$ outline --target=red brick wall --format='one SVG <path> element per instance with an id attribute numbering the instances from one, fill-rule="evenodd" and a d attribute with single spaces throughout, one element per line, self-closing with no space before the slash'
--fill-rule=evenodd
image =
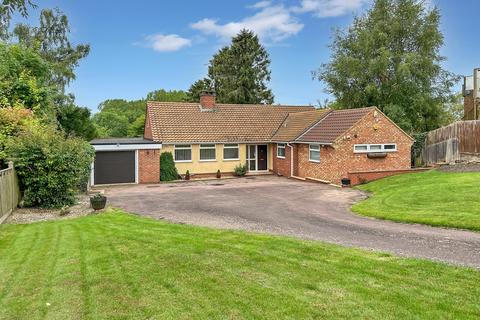
<path id="1" fill-rule="evenodd" d="M 148 115 L 148 111 L 147 109 L 146 115 L 144 131 L 144 138 L 148 139 L 153 140 L 152 130 L 149 117 Z"/>
<path id="2" fill-rule="evenodd" d="M 299 144 L 297 158 L 298 171 L 297 175 L 301 177 L 310 177 L 324 180 L 328 180 L 336 184 L 340 184 L 341 177 L 346 177 L 349 172 L 356 171 L 397 170 L 410 169 L 411 159 L 411 149 L 412 141 L 380 112 L 376 112 L 377 116 L 375 118 L 373 109 L 358 123 L 343 135 L 333 147 L 329 146 L 321 147 L 320 154 L 320 163 L 309 162 L 309 144 Z M 355 144 L 368 144 L 371 143 L 397 143 L 397 152 L 388 153 L 386 158 L 376 159 L 369 159 L 365 153 L 355 154 L 353 150 Z"/>
<path id="3" fill-rule="evenodd" d="M 285 148 L 285 158 L 278 158 L 277 155 L 277 145 L 276 143 L 271 145 L 272 146 L 273 154 L 273 169 L 272 171 L 276 174 L 283 176 L 289 177 L 290 175 L 291 152 L 291 148 L 286 145 Z"/>
<path id="4" fill-rule="evenodd" d="M 408 173 L 412 173 L 426 171 L 431 170 L 431 168 L 419 168 L 415 169 L 395 170 L 381 171 L 377 171 L 355 172 L 348 172 L 348 176 L 350 179 L 352 186 L 383 178 L 390 176 Z"/>
<path id="5" fill-rule="evenodd" d="M 160 150 L 152 150 L 138 150 L 138 159 L 139 183 L 156 183 L 160 182 Z"/>

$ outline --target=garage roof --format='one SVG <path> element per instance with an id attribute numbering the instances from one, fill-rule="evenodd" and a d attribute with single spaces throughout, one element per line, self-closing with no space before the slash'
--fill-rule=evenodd
<path id="1" fill-rule="evenodd" d="M 90 142 L 91 145 L 120 145 L 151 144 L 159 144 L 159 142 L 155 142 L 155 141 L 143 138 L 104 138 L 100 139 L 95 139 L 91 141 Z"/>

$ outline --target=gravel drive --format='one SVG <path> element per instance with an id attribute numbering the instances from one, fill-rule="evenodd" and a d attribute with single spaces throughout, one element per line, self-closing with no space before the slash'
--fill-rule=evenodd
<path id="1" fill-rule="evenodd" d="M 165 219 L 172 222 L 285 235 L 308 239 L 319 240 L 344 245 L 389 252 L 404 256 L 425 258 L 480 268 L 480 233 L 379 220 L 355 215 L 349 211 L 352 204 L 366 197 L 364 193 L 351 189 L 342 189 L 326 185 L 305 182 L 274 176 L 259 176 L 239 179 L 200 181 L 167 184 L 119 186 L 104 188 L 110 205 L 132 212 L 159 219 Z"/>

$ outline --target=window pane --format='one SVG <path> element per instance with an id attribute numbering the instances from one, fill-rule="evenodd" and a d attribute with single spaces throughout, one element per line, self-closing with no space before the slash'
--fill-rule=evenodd
<path id="1" fill-rule="evenodd" d="M 367 151 L 367 146 L 365 145 L 356 145 L 355 147 L 355 151 Z"/>
<path id="2" fill-rule="evenodd" d="M 200 148 L 215 148 L 215 144 L 202 144 L 201 143 Z"/>
<path id="3" fill-rule="evenodd" d="M 277 152 L 277 156 L 281 157 L 285 157 L 285 147 L 279 146 L 278 145 Z"/>
<path id="4" fill-rule="evenodd" d="M 251 171 L 255 171 L 256 169 L 256 161 L 254 160 L 249 160 L 249 170 Z"/>
<path id="5" fill-rule="evenodd" d="M 175 152 L 175 161 L 191 161 L 191 149 L 176 149 Z"/>
<path id="6" fill-rule="evenodd" d="M 319 151 L 311 150 L 310 153 L 310 160 L 315 161 L 320 161 L 320 153 Z"/>
<path id="7" fill-rule="evenodd" d="M 320 149 L 319 145 L 310 145 L 310 150 L 319 150 Z"/>
<path id="8" fill-rule="evenodd" d="M 200 149 L 200 160 L 215 160 L 216 158 L 215 149 L 210 148 L 208 149 Z"/>
<path id="9" fill-rule="evenodd" d="M 224 144 L 224 147 L 228 147 L 226 148 L 231 147 L 238 147 L 238 144 Z"/>
<path id="10" fill-rule="evenodd" d="M 224 159 L 238 159 L 239 157 L 239 155 L 238 148 L 224 148 Z"/>
<path id="11" fill-rule="evenodd" d="M 255 152 L 256 150 L 255 145 L 250 145 L 249 148 L 249 159 L 254 159 L 256 158 L 256 154 Z"/>
<path id="12" fill-rule="evenodd" d="M 396 148 L 397 147 L 393 144 L 386 144 L 385 146 L 384 144 L 384 149 L 387 150 L 395 150 Z"/>
<path id="13" fill-rule="evenodd" d="M 380 151 L 382 146 L 380 145 L 370 145 L 370 150 L 373 151 Z"/>

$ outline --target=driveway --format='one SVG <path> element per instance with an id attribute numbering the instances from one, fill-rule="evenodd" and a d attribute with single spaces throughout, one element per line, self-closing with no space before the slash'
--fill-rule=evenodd
<path id="1" fill-rule="evenodd" d="M 350 205 L 366 197 L 362 192 L 351 189 L 342 189 L 322 184 L 303 182 L 275 176 L 256 176 L 240 179 L 231 179 L 182 183 L 109 187 L 105 189 L 110 205 L 132 212 L 158 219 L 164 219 L 174 222 L 222 228 L 237 229 L 259 232 L 292 236 L 307 239 L 320 240 L 332 243 L 394 253 L 399 255 L 432 259 L 480 268 L 480 233 L 432 227 L 421 225 L 397 223 L 358 216 L 350 212 Z"/>

